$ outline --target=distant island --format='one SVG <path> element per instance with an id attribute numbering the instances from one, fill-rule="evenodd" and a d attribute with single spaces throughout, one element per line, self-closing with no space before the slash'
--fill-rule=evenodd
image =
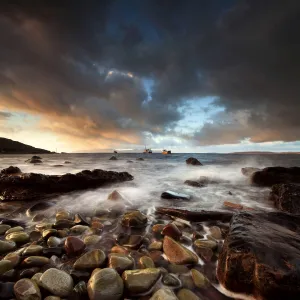
<path id="1" fill-rule="evenodd" d="M 0 154 L 40 154 L 53 153 L 53 152 L 46 150 L 38 148 L 33 147 L 10 139 L 2 138 L 0 136 Z"/>
<path id="2" fill-rule="evenodd" d="M 300 152 L 278 152 L 262 151 L 247 151 L 243 152 L 232 152 L 228 154 L 300 154 Z"/>

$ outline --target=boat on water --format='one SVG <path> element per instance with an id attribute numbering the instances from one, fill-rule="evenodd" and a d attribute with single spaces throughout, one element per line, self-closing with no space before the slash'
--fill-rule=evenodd
<path id="1" fill-rule="evenodd" d="M 146 149 L 142 152 L 145 154 L 149 154 L 147 153 L 151 154 L 152 152 L 153 151 L 149 148 L 144 148 Z"/>
<path id="2" fill-rule="evenodd" d="M 162 154 L 166 155 L 171 154 L 171 150 L 167 150 L 165 148 L 162 152 Z"/>
<path id="3" fill-rule="evenodd" d="M 114 152 L 116 155 L 118 153 L 115 149 Z"/>

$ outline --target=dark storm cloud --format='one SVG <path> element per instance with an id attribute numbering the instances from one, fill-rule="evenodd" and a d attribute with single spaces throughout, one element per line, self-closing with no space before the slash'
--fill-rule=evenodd
<path id="1" fill-rule="evenodd" d="M 224 107 L 224 113 L 218 114 L 194 134 L 193 138 L 203 145 L 212 144 L 235 143 L 244 138 L 249 138 L 255 142 L 279 140 L 291 141 L 300 139 L 300 87 L 298 83 L 299 74 L 300 26 L 300 2 L 291 0 L 239 1 L 176 1 L 165 0 L 139 1 L 135 0 L 95 1 L 33 1 L 2 0 L 0 4 L 0 103 L 4 107 L 10 107 L 46 116 L 44 127 L 80 138 L 102 139 L 136 143 L 141 141 L 143 131 L 163 134 L 168 132 L 183 115 L 178 108 L 182 106 L 185 100 L 205 96 L 215 96 L 218 100 L 213 104 Z M 153 80 L 152 101 L 149 102 L 143 79 Z"/>

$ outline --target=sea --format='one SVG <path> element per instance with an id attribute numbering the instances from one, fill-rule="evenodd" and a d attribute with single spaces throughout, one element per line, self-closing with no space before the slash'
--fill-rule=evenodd
<path id="1" fill-rule="evenodd" d="M 205 153 L 185 153 L 165 155 L 158 153 L 149 154 L 137 153 L 120 153 L 116 154 L 108 153 L 85 153 L 83 154 L 45 154 L 41 155 L 43 163 L 34 165 L 26 162 L 32 155 L 0 155 L 0 169 L 10 166 L 17 166 L 24 172 L 30 172 L 48 174 L 56 174 L 75 173 L 85 170 L 101 169 L 120 172 L 126 171 L 134 176 L 134 180 L 99 188 L 94 190 L 80 191 L 57 197 L 55 201 L 58 205 L 71 210 L 87 212 L 100 207 L 104 209 L 109 208 L 110 202 L 106 199 L 113 190 L 118 190 L 126 200 L 138 209 L 152 211 L 158 206 L 183 208 L 193 210 L 215 210 L 224 208 L 224 200 L 259 210 L 269 211 L 273 209 L 271 203 L 267 200 L 270 189 L 252 186 L 247 178 L 241 172 L 242 167 L 256 167 L 261 168 L 273 166 L 300 166 L 300 154 L 227 154 Z M 169 200 L 161 199 L 161 194 L 166 191 L 171 191 L 185 194 L 191 196 L 191 200 L 186 201 L 180 200 Z M 208 177 L 213 183 L 201 188 L 184 185 L 185 180 L 197 180 L 202 176 Z M 185 161 L 190 157 L 197 158 L 204 166 L 188 166 Z M 117 156 L 117 160 L 108 160 L 113 155 Z M 65 160 L 72 163 L 65 165 Z M 137 160 L 142 157 L 143 161 Z"/>

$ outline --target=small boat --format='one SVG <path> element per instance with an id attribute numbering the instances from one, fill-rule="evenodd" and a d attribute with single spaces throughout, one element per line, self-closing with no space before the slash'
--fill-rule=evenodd
<path id="1" fill-rule="evenodd" d="M 171 150 L 167 150 L 165 148 L 162 152 L 162 154 L 166 155 L 171 154 Z"/>
<path id="2" fill-rule="evenodd" d="M 146 154 L 148 153 L 151 154 L 152 152 L 152 150 L 147 148 L 148 149 L 144 148 L 146 149 L 142 152 Z"/>
<path id="3" fill-rule="evenodd" d="M 116 155 L 118 153 L 115 149 L 114 152 Z"/>

